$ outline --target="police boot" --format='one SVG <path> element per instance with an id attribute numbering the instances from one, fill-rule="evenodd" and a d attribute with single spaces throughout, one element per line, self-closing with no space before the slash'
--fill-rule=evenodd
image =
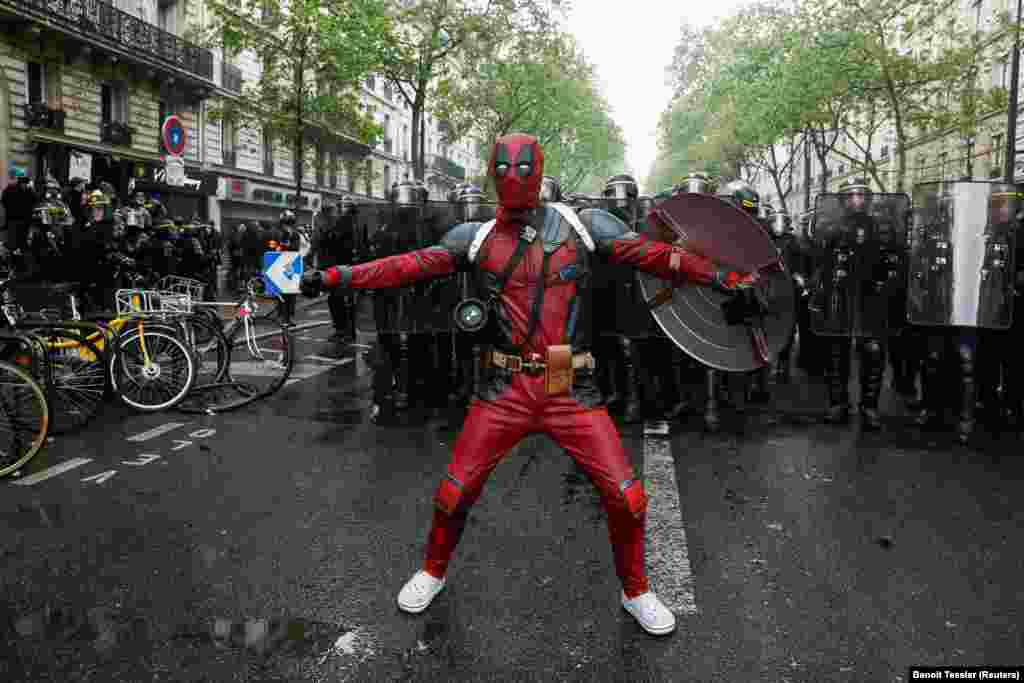
<path id="1" fill-rule="evenodd" d="M 619 387 L 619 372 L 621 368 L 619 353 L 619 342 L 614 339 L 605 338 L 601 348 L 601 355 L 598 359 L 597 365 L 602 377 L 602 383 L 606 390 L 604 403 L 607 408 L 612 409 L 618 406 L 623 397 Z"/>
<path id="2" fill-rule="evenodd" d="M 939 422 L 941 414 L 940 400 L 941 396 L 941 373 L 942 355 L 940 351 L 929 351 L 922 364 L 921 377 L 921 398 L 919 411 L 915 421 L 920 427 L 928 427 L 933 426 Z"/>
<path id="3" fill-rule="evenodd" d="M 827 424 L 843 424 L 849 420 L 849 389 L 850 357 L 849 340 L 841 339 L 828 344 L 827 370 L 826 374 L 829 397 L 829 407 L 824 419 Z"/>
<path id="4" fill-rule="evenodd" d="M 669 407 L 665 414 L 666 419 L 671 420 L 678 419 L 689 406 L 689 402 L 687 396 L 684 382 L 685 358 L 676 350 L 672 350 L 671 375 L 671 395 L 674 401 Z"/>
<path id="5" fill-rule="evenodd" d="M 768 387 L 768 380 L 769 368 L 764 368 L 753 371 L 749 377 L 748 390 L 746 401 L 752 404 L 765 404 L 770 402 L 771 396 Z"/>
<path id="6" fill-rule="evenodd" d="M 703 417 L 706 430 L 710 432 L 717 432 L 720 426 L 719 399 L 721 382 L 719 380 L 718 373 L 714 370 L 709 368 L 705 370 L 706 400 L 704 415 Z"/>
<path id="7" fill-rule="evenodd" d="M 960 443 L 966 444 L 974 430 L 975 424 L 975 410 L 976 396 L 975 359 L 974 350 L 969 346 L 962 344 L 958 346 L 957 353 L 962 386 L 961 387 L 962 393 L 960 405 L 960 413 L 957 428 L 957 433 Z"/>
<path id="8" fill-rule="evenodd" d="M 885 365 L 884 353 L 879 341 L 872 339 L 864 342 L 860 355 L 861 361 L 860 376 L 861 394 L 860 411 L 862 418 L 862 425 L 865 430 L 876 431 L 881 428 L 881 423 L 878 408 L 879 399 L 881 391 Z"/>
<path id="9" fill-rule="evenodd" d="M 788 384 L 791 380 L 790 357 L 791 355 L 789 351 L 784 351 L 778 358 L 774 371 L 775 381 L 779 384 Z"/>
<path id="10" fill-rule="evenodd" d="M 623 391 L 624 401 L 623 420 L 630 424 L 640 422 L 643 418 L 639 390 L 639 384 L 637 368 L 636 347 L 635 341 L 622 336 L 620 343 L 621 345 L 623 364 Z"/>

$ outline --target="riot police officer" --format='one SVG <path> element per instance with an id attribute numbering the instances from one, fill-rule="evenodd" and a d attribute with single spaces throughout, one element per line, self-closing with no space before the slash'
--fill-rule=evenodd
<path id="1" fill-rule="evenodd" d="M 761 203 L 759 194 L 750 184 L 742 180 L 737 179 L 723 185 L 718 191 L 718 197 L 746 212 L 753 218 L 764 225 L 758 218 L 761 213 Z M 708 388 L 709 392 L 708 407 L 711 417 L 705 416 L 706 421 L 714 425 L 717 421 L 716 413 L 719 403 L 731 403 L 729 392 L 728 376 L 708 369 Z M 751 403 L 766 403 L 770 401 L 770 394 L 767 386 L 769 371 L 768 367 L 751 372 L 746 378 L 746 400 Z M 713 393 L 715 398 L 709 397 Z"/>
<path id="2" fill-rule="evenodd" d="M 456 398 L 462 406 L 467 405 L 473 394 L 480 370 L 483 355 L 489 348 L 494 321 L 489 311 L 484 314 L 481 321 L 472 305 L 485 306 L 484 296 L 471 272 L 460 272 L 458 276 L 459 304 L 457 311 L 469 311 L 470 315 L 456 314 L 456 329 L 454 333 L 454 348 L 456 363 Z M 461 187 L 457 202 L 459 209 L 458 221 L 465 223 L 480 223 L 495 217 L 493 207 L 483 207 L 483 192 L 475 185 L 467 184 Z M 557 181 L 549 176 L 544 176 L 547 183 L 549 199 L 542 199 L 545 195 L 544 184 L 541 191 L 542 201 L 559 201 L 561 196 Z"/>
<path id="3" fill-rule="evenodd" d="M 819 195 L 815 240 L 820 258 L 816 276 L 812 320 L 827 349 L 827 378 L 830 404 L 824 420 L 832 425 L 849 421 L 849 389 L 852 347 L 856 344 L 860 365 L 860 411 L 863 429 L 874 431 L 881 427 L 878 408 L 885 366 L 884 338 L 903 325 L 902 317 L 893 314 L 894 307 L 904 296 L 905 265 L 901 264 L 905 251 L 905 221 L 909 198 L 904 195 L 889 195 L 883 200 L 874 196 L 866 179 L 855 177 L 841 184 L 838 195 Z M 892 209 L 884 225 L 879 222 L 882 208 Z"/>
<path id="4" fill-rule="evenodd" d="M 806 284 L 807 277 L 805 253 L 799 240 L 796 235 L 789 215 L 783 208 L 773 212 L 769 219 L 771 233 L 786 266 L 793 279 L 797 295 L 797 319 L 801 314 L 801 309 L 805 309 L 807 305 L 808 292 Z M 791 355 L 796 332 L 796 327 L 784 347 L 780 351 L 775 370 L 775 375 L 777 383 L 788 383 L 791 378 Z"/>
<path id="5" fill-rule="evenodd" d="M 623 398 L 622 417 L 625 422 L 634 423 L 643 420 L 645 399 L 653 399 L 651 372 L 657 359 L 650 356 L 657 350 L 646 341 L 657 337 L 660 330 L 642 302 L 642 295 L 633 269 L 601 263 L 596 268 L 596 287 L 609 293 L 609 298 L 614 300 L 614 306 L 604 307 L 596 313 L 600 322 L 599 329 L 607 330 L 602 345 L 602 358 L 608 366 L 605 378 L 610 395 L 613 399 L 620 391 Z M 603 191 L 604 207 L 636 231 L 638 187 L 634 178 L 626 173 L 609 177 Z M 601 322 L 600 317 L 613 312 L 613 320 Z"/>

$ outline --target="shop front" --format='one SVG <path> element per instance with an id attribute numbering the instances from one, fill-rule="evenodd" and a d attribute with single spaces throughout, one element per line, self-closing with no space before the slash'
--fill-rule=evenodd
<path id="1" fill-rule="evenodd" d="M 294 187 L 288 188 L 236 177 L 221 177 L 218 182 L 217 194 L 219 210 L 219 225 L 222 233 L 226 236 L 232 235 L 239 225 L 261 222 L 270 225 L 276 225 L 284 211 L 289 209 L 295 212 L 298 225 L 311 225 L 314 215 L 321 210 L 322 196 L 315 192 L 303 192 L 301 206 L 296 210 Z"/>

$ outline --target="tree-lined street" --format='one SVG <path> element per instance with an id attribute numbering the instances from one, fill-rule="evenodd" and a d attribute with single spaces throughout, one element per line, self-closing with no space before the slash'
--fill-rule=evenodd
<path id="1" fill-rule="evenodd" d="M 876 436 L 812 423 L 821 387 L 801 384 L 780 388 L 777 412 L 757 410 L 730 421 L 721 435 L 703 435 L 696 416 L 660 435 L 660 424 L 623 428 L 624 440 L 651 496 L 647 564 L 653 585 L 677 614 L 679 632 L 665 640 L 647 637 L 621 609 L 599 497 L 569 459 L 543 437 L 528 438 L 498 467 L 475 509 L 441 597 L 421 616 L 402 615 L 394 603 L 396 591 L 420 561 L 433 492 L 457 429 L 444 421 L 378 426 L 370 421 L 369 347 L 337 353 L 310 328 L 299 354 L 343 361 L 290 386 L 258 408 L 214 417 L 105 415 L 86 432 L 56 442 L 35 471 L 81 457 L 92 461 L 30 486 L 4 483 L 4 680 L 206 681 L 341 680 L 902 681 L 910 664 L 1012 664 L 1021 652 L 1021 467 L 1016 434 L 988 437 L 975 449 L 950 448 L 946 439 L 909 429 L 896 417 Z"/>

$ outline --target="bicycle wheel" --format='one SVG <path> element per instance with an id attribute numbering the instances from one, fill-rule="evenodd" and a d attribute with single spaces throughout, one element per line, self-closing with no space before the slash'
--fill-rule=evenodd
<path id="1" fill-rule="evenodd" d="M 196 374 L 194 357 L 184 342 L 166 329 L 155 329 L 139 326 L 133 326 L 122 333 L 117 341 L 118 351 L 111 359 L 111 379 L 115 391 L 126 404 L 141 411 L 153 412 L 171 407 L 181 401 L 194 384 Z"/>
<path id="2" fill-rule="evenodd" d="M 83 336 L 76 336 L 72 333 L 63 333 L 59 336 L 50 336 L 47 340 L 47 359 L 50 365 L 50 385 L 47 389 L 52 411 L 51 428 L 54 433 L 63 433 L 83 426 L 98 413 L 105 399 L 107 387 L 107 358 L 95 344 Z"/>
<path id="3" fill-rule="evenodd" d="M 191 315 L 183 321 L 185 337 L 195 356 L 196 364 L 196 378 L 193 389 L 203 386 L 222 382 L 226 375 L 231 356 L 228 342 L 219 324 L 213 322 L 205 315 Z"/>
<path id="4" fill-rule="evenodd" d="M 9 363 L 0 362 L 0 477 L 17 471 L 36 455 L 45 443 L 49 428 L 50 411 L 46 396 L 41 386 L 25 371 Z"/>
<path id="5" fill-rule="evenodd" d="M 250 318 L 251 324 L 247 333 L 245 324 L 240 322 L 232 327 L 228 339 L 231 354 L 226 381 L 198 387 L 177 406 L 182 412 L 192 413 L 215 414 L 237 409 L 273 394 L 282 387 L 290 375 L 294 361 L 294 347 L 290 332 L 282 325 L 272 320 Z"/>

